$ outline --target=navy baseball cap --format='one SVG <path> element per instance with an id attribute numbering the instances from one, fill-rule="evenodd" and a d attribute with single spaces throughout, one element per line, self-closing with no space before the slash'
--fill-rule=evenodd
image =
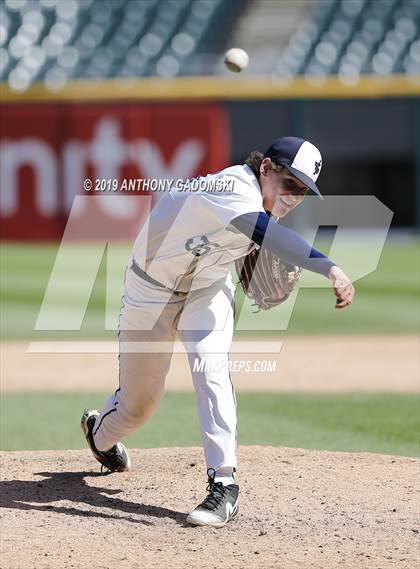
<path id="1" fill-rule="evenodd" d="M 293 137 L 284 137 L 275 139 L 263 156 L 268 157 L 276 164 L 286 167 L 288 171 L 302 182 L 322 199 L 321 193 L 315 183 L 321 170 L 322 164 L 322 158 L 319 150 L 311 143 L 301 138 Z"/>

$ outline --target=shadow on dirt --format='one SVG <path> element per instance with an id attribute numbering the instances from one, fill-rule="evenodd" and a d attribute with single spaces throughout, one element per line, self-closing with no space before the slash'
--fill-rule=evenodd
<path id="1" fill-rule="evenodd" d="M 86 481 L 87 478 L 103 477 L 101 473 L 83 472 L 38 472 L 33 476 L 43 476 L 43 480 L 35 481 L 25 481 L 17 480 L 0 482 L 0 508 L 44 511 L 75 516 L 108 519 L 119 519 L 149 526 L 155 525 L 152 521 L 137 517 L 142 515 L 153 518 L 170 518 L 180 525 L 187 526 L 185 519 L 187 514 L 161 507 L 139 503 L 129 502 L 113 497 L 123 491 L 121 490 L 89 486 Z M 67 501 L 75 503 L 75 507 L 60 506 L 54 503 L 61 501 Z M 94 510 L 85 510 L 79 507 L 82 503 L 94 508 Z M 109 508 L 113 513 L 105 513 L 101 508 Z M 134 514 L 136 518 L 132 515 L 120 515 L 125 514 Z"/>

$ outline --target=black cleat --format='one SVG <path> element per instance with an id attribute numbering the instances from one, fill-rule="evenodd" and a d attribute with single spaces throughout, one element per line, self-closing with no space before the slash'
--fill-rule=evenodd
<path id="1" fill-rule="evenodd" d="M 187 516 L 187 522 L 193 525 L 210 526 L 217 528 L 225 526 L 229 521 L 235 517 L 239 510 L 238 502 L 239 486 L 235 484 L 225 486 L 220 482 L 214 482 L 216 472 L 213 468 L 209 468 L 207 472 L 208 478 L 208 485 L 206 489 L 209 493 L 205 500 Z"/>
<path id="2" fill-rule="evenodd" d="M 131 462 L 127 451 L 124 445 L 120 442 L 119 442 L 106 452 L 100 451 L 95 447 L 93 436 L 93 430 L 96 420 L 99 415 L 98 410 L 86 410 L 83 415 L 81 421 L 81 425 L 82 429 L 91 451 L 94 456 L 102 465 L 102 471 L 104 468 L 109 472 L 120 472 L 130 470 L 131 466 Z"/>

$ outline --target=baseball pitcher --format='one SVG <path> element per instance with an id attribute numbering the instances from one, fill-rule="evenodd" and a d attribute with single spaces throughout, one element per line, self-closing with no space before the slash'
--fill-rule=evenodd
<path id="1" fill-rule="evenodd" d="M 208 476 L 207 497 L 186 517 L 189 524 L 222 527 L 238 513 L 236 401 L 228 364 L 234 326 L 234 286 L 229 270 L 233 261 L 239 263 L 240 280 L 247 294 L 264 310 L 285 300 L 293 287 L 302 268 L 318 273 L 330 279 L 336 298 L 336 308 L 341 309 L 351 304 L 355 290 L 345 273 L 328 258 L 278 221 L 301 203 L 309 190 L 321 196 L 316 184 L 322 165 L 321 153 L 313 144 L 300 138 L 284 137 L 275 140 L 265 153 L 253 152 L 243 165 L 237 165 L 199 179 L 199 191 L 192 191 L 187 184 L 174 187 L 159 200 L 136 239 L 126 271 L 119 325 L 119 385 L 101 411 L 89 410 L 82 415 L 82 429 L 94 457 L 110 472 L 130 470 L 128 451 L 120 441 L 142 425 L 157 408 L 161 399 L 177 333 L 187 351 L 196 397 Z M 215 181 L 223 184 L 227 191 L 214 191 Z"/>

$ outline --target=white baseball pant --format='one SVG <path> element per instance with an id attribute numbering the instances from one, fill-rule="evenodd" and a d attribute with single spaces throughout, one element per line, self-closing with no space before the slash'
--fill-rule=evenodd
<path id="1" fill-rule="evenodd" d="M 175 337 L 177 332 L 187 351 L 197 400 L 199 419 L 207 468 L 237 468 L 237 423 L 235 394 L 228 367 L 230 346 L 232 342 L 234 319 L 233 308 L 235 288 L 230 275 L 207 288 L 176 295 L 152 285 L 135 274 L 129 267 L 126 273 L 125 288 L 120 315 L 119 387 L 106 403 L 96 423 L 94 431 L 94 441 L 99 450 L 105 451 L 141 426 L 157 408 L 164 392 L 165 381 L 170 365 Z"/>

